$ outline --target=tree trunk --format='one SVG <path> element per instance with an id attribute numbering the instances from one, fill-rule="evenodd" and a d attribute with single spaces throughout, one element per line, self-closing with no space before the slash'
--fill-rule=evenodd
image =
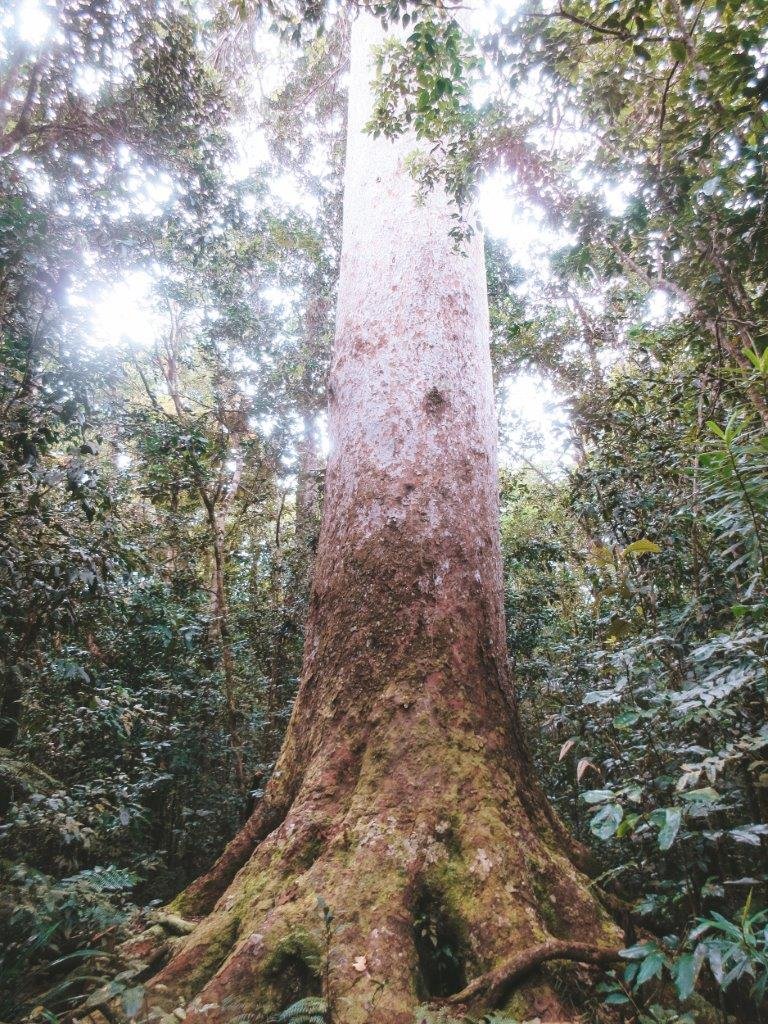
<path id="1" fill-rule="evenodd" d="M 302 588 L 310 584 L 313 571 L 321 507 L 321 487 L 322 461 L 320 453 L 320 441 L 316 415 L 308 411 L 303 417 L 303 436 L 299 451 L 296 496 L 296 512 L 295 527 L 297 558 L 297 583 Z"/>
<path id="2" fill-rule="evenodd" d="M 564 1002 L 537 972 L 552 958 L 601 962 L 614 955 L 621 938 L 572 861 L 577 852 L 535 784 L 519 733 L 506 656 L 497 496 L 496 441 L 482 241 L 476 234 L 464 255 L 452 249 L 450 206 L 441 194 L 416 205 L 406 159 L 413 140 L 374 140 L 362 131 L 370 111 L 371 45 L 381 38 L 377 22 L 364 14 L 353 28 L 343 247 L 337 326 L 329 395 L 331 444 L 323 522 L 315 566 L 301 686 L 281 756 L 260 806 L 211 871 L 180 895 L 172 909 L 203 919 L 149 986 L 148 1003 L 171 1010 L 188 1001 L 186 1022 L 266 1021 L 270 1014 L 311 993 L 326 995 L 332 1020 L 341 1024 L 410 1024 L 421 1001 L 453 997 L 452 1003 L 510 1005 L 521 1015 L 563 1020 Z"/>
<path id="3" fill-rule="evenodd" d="M 211 587 L 211 609 L 210 622 L 211 638 L 219 648 L 226 706 L 226 722 L 236 781 L 241 794 L 245 795 L 248 787 L 244 764 L 237 703 L 237 684 L 235 662 L 232 654 L 229 607 L 226 583 L 226 566 L 227 550 L 225 526 L 229 503 L 225 497 L 220 499 L 220 505 L 206 505 L 209 516 L 213 561 Z M 238 488 L 239 474 L 238 481 L 234 482 L 234 490 Z"/>

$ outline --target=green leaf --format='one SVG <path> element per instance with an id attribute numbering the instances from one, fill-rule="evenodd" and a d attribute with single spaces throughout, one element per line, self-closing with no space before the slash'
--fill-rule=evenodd
<path id="1" fill-rule="evenodd" d="M 326 1020 L 327 1011 L 327 1004 L 324 998 L 313 996 L 303 998 L 292 1004 L 280 1013 L 276 1019 L 281 1024 L 305 1024 L 310 1019 Z"/>
<path id="2" fill-rule="evenodd" d="M 613 691 L 590 691 L 586 693 L 582 699 L 582 705 L 598 704 L 599 705 L 611 702 L 617 700 L 617 694 Z"/>
<path id="3" fill-rule="evenodd" d="M 603 1001 L 605 1004 L 612 1005 L 623 1005 L 629 1003 L 629 997 L 620 992 L 614 992 L 605 997 Z"/>
<path id="4" fill-rule="evenodd" d="M 604 802 L 613 799 L 614 793 L 610 790 L 588 790 L 581 794 L 581 799 L 585 802 L 591 804 Z"/>
<path id="5" fill-rule="evenodd" d="M 636 814 L 626 814 L 618 829 L 616 834 L 618 838 L 622 838 L 626 835 L 630 834 L 640 819 L 640 815 Z"/>
<path id="6" fill-rule="evenodd" d="M 635 960 L 645 958 L 652 950 L 656 948 L 654 943 L 646 941 L 626 948 L 619 951 L 619 955 L 624 959 Z"/>
<path id="7" fill-rule="evenodd" d="M 763 369 L 763 361 L 760 355 L 751 348 L 746 347 L 742 349 L 743 353 L 750 361 L 757 370 L 762 371 Z"/>
<path id="8" fill-rule="evenodd" d="M 698 789 L 688 791 L 681 793 L 681 798 L 692 803 L 705 803 L 712 804 L 720 801 L 720 795 L 713 787 L 703 787 Z"/>
<path id="9" fill-rule="evenodd" d="M 706 425 L 710 431 L 722 440 L 725 440 L 725 434 L 721 427 L 713 420 L 708 420 Z"/>
<path id="10" fill-rule="evenodd" d="M 55 969 L 68 962 L 73 960 L 96 957 L 103 957 L 108 958 L 112 956 L 109 952 L 97 949 L 82 949 L 68 954 L 53 961 L 48 965 L 48 969 Z"/>
<path id="11" fill-rule="evenodd" d="M 592 817 L 590 824 L 590 829 L 594 835 L 601 839 L 605 840 L 611 838 L 616 832 L 623 818 L 623 809 L 620 805 L 611 803 L 604 806 Z"/>
<path id="12" fill-rule="evenodd" d="M 658 845 L 660 850 L 666 851 L 671 847 L 677 835 L 681 825 L 682 817 L 682 813 L 680 808 L 673 807 L 664 809 L 663 813 L 664 817 L 664 821 L 658 836 Z"/>
<path id="13" fill-rule="evenodd" d="M 631 711 L 627 711 L 615 717 L 613 721 L 614 727 L 621 729 L 628 728 L 636 724 L 640 720 L 640 716 L 637 712 Z"/>
<path id="14" fill-rule="evenodd" d="M 623 555 L 632 554 L 639 555 L 647 553 L 660 553 L 662 549 L 658 544 L 646 538 L 643 538 L 626 546 L 623 550 Z"/>
<path id="15" fill-rule="evenodd" d="M 643 961 L 640 967 L 635 984 L 638 987 L 642 985 L 647 981 L 654 977 L 660 977 L 666 959 L 660 951 L 653 951 Z"/>
<path id="16" fill-rule="evenodd" d="M 701 958 L 691 954 L 685 954 L 679 958 L 674 966 L 673 978 L 678 997 L 682 1000 L 686 1000 L 693 993 L 702 962 Z"/>
<path id="17" fill-rule="evenodd" d="M 728 835 L 736 841 L 740 843 L 759 847 L 761 844 L 761 837 L 768 834 L 768 825 L 762 824 L 757 825 L 747 825 L 729 830 Z"/>

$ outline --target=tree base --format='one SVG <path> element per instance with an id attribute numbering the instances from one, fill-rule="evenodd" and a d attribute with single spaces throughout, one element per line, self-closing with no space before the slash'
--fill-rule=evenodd
<path id="1" fill-rule="evenodd" d="M 280 771 L 264 805 L 209 876 L 180 896 L 171 909 L 203 914 L 253 842 L 256 847 L 216 903 L 187 936 L 173 940 L 169 959 L 147 984 L 143 1012 L 156 1017 L 174 1013 L 192 1024 L 220 1024 L 247 1019 L 252 1024 L 264 1024 L 292 1003 L 307 996 L 324 996 L 335 1024 L 413 1024 L 417 1008 L 429 1002 L 453 1008 L 456 1013 L 509 1007 L 548 1020 L 568 1019 L 568 1004 L 541 973 L 542 965 L 559 960 L 604 964 L 615 959 L 623 936 L 564 852 L 552 816 L 534 790 L 523 804 L 522 766 L 509 756 L 509 735 L 472 729 L 455 707 L 436 715 L 428 684 L 417 699 L 402 700 L 402 692 L 385 694 L 387 706 L 400 708 L 378 723 L 374 714 L 366 742 L 353 751 L 342 742 L 310 761 L 284 819 L 259 842 L 260 823 L 274 815 L 287 775 Z M 137 939 L 133 949 L 146 961 L 148 952 Z M 291 763 L 290 740 L 280 765 Z M 435 679 L 434 690 L 444 692 L 444 681 Z"/>

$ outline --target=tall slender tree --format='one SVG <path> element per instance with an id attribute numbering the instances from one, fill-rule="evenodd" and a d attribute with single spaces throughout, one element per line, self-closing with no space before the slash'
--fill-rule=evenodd
<path id="1" fill-rule="evenodd" d="M 372 47 L 383 38 L 379 23 L 365 14 L 353 28 L 342 258 L 336 334 L 329 391 L 331 450 L 327 472 L 324 516 L 315 566 L 301 687 L 279 762 L 261 803 L 211 871 L 179 896 L 172 909 L 200 921 L 149 985 L 148 1004 L 171 1011 L 184 1002 L 187 1021 L 265 1020 L 303 995 L 324 996 L 331 1019 L 348 1024 L 407 1024 L 421 1001 L 438 998 L 473 1008 L 506 1005 L 562 1021 L 568 1007 L 537 971 L 547 960 L 610 961 L 621 938 L 576 865 L 580 853 L 552 813 L 534 778 L 521 740 L 505 645 L 498 515 L 495 424 L 482 241 L 477 233 L 459 253 L 448 232 L 454 222 L 448 197 L 436 192 L 416 204 L 408 164 L 415 140 L 374 138 L 364 130 L 371 113 Z"/>

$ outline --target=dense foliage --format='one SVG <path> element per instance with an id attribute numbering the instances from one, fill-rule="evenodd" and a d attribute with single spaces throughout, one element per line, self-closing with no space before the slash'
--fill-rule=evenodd
<path id="1" fill-rule="evenodd" d="M 339 216 L 344 26 L 315 37 L 324 5 L 270 6 L 302 47 L 257 109 L 274 161 L 236 174 L 238 137 L 250 117 L 244 59 L 269 78 L 266 37 L 229 8 L 214 17 L 186 5 L 77 3 L 46 9 L 57 30 L 36 43 L 6 20 L 0 72 L 0 346 L 0 788 L 2 889 L 0 1019 L 63 1012 L 76 991 L 65 978 L 73 965 L 116 943 L 139 906 L 166 899 L 209 864 L 261 794 L 291 708 L 322 487 L 320 438 Z M 532 752 L 553 802 L 599 861 L 600 885 L 613 895 L 627 930 L 626 968 L 606 977 L 601 997 L 628 1021 L 685 1021 L 676 1001 L 698 985 L 725 1012 L 758 1021 L 768 979 L 766 644 L 768 640 L 768 324 L 766 320 L 768 17 L 763 3 L 591 0 L 554 5 L 532 0 L 476 39 L 426 5 L 407 5 L 408 32 L 381 53 L 380 100 L 372 131 L 415 131 L 430 142 L 429 157 L 413 160 L 419 188 L 445 181 L 460 202 L 456 244 L 474 224 L 469 202 L 484 171 L 502 168 L 553 238 L 519 267 L 500 240 L 487 244 L 493 345 L 499 384 L 522 370 L 546 376 L 567 407 L 570 459 L 564 470 L 516 459 L 517 438 L 509 438 L 501 508 L 510 653 Z M 116 300 L 115 282 L 132 282 L 145 319 L 143 344 L 129 336 L 94 345 L 94 311 Z M 288 169 L 313 201 L 298 207 L 269 187 Z M 320 1001 L 295 1011 L 322 1020 Z M 396 2 L 377 12 L 394 20 L 403 12 Z"/>
<path id="2" fill-rule="evenodd" d="M 73 4 L 40 13 L 55 23 L 42 43 L 31 44 L 12 23 L 6 26 L 4 75 L 5 129 L 0 206 L 2 334 L 0 484 L 0 636 L 3 680 L 0 731 L 2 922 L 0 926 L 0 1018 L 13 1019 L 24 1011 L 30 993 L 53 984 L 45 1005 L 61 1009 L 73 991 L 56 983 L 89 949 L 114 943 L 133 906 L 168 898 L 209 865 L 258 797 L 283 733 L 300 660 L 302 623 L 320 498 L 318 416 L 327 346 L 329 295 L 335 258 L 333 192 L 318 216 L 290 208 L 268 192 L 268 169 L 238 171 L 231 127 L 239 109 L 208 57 L 228 29 L 227 20 L 202 22 L 192 11 L 144 4 Z M 312 64 L 321 76 L 330 44 L 317 50 Z"/>

